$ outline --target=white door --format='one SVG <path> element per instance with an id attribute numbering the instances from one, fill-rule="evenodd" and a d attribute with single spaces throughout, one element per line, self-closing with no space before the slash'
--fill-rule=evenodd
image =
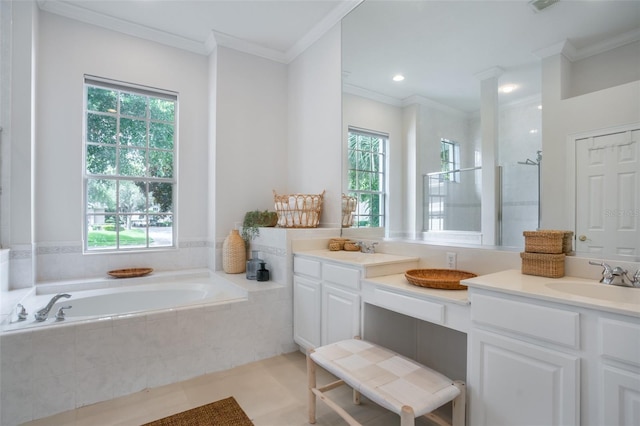
<path id="1" fill-rule="evenodd" d="M 596 254 L 637 256 L 640 245 L 640 158 L 640 129 L 600 135 L 576 140 L 576 251 Z"/>

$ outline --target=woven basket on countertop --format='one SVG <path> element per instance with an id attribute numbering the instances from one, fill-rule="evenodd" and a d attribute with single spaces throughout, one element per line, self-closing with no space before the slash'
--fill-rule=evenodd
<path id="1" fill-rule="evenodd" d="M 414 269 L 405 272 L 405 276 L 408 282 L 414 285 L 423 287 L 452 290 L 463 290 L 468 288 L 460 283 L 460 281 L 466 279 L 476 277 L 477 275 L 473 273 L 465 271 L 449 269 Z"/>
<path id="2" fill-rule="evenodd" d="M 521 270 L 522 274 L 539 276 L 553 278 L 559 278 L 564 276 L 565 254 L 557 254 L 531 253 L 523 252 L 520 254 L 522 261 Z"/>
<path id="3" fill-rule="evenodd" d="M 535 253 L 558 254 L 562 253 L 566 254 L 572 252 L 572 243 L 573 231 L 552 230 L 539 230 L 537 231 L 524 231 L 523 234 L 525 238 L 525 252 L 530 253 Z"/>
<path id="4" fill-rule="evenodd" d="M 278 195 L 274 189 L 274 203 L 278 218 L 277 226 L 287 228 L 316 228 L 319 224 L 322 211 L 324 191 L 320 194 L 292 194 Z"/>

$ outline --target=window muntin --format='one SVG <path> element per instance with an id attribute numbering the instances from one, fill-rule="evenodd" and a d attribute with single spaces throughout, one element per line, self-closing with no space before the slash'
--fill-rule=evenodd
<path id="1" fill-rule="evenodd" d="M 357 198 L 357 207 L 353 215 L 353 227 L 385 227 L 385 205 L 386 199 L 385 186 L 386 146 L 388 142 L 388 135 L 349 127 L 348 136 L 348 194 Z"/>
<path id="2" fill-rule="evenodd" d="M 460 157 L 459 144 L 455 142 L 445 139 L 441 139 L 441 172 L 450 172 L 460 169 Z M 444 173 L 440 175 L 441 179 L 446 181 L 459 182 L 459 171 L 454 173 Z"/>
<path id="3" fill-rule="evenodd" d="M 175 170 L 177 145 L 176 138 L 178 100 L 176 93 L 149 89 L 144 87 L 122 84 L 108 80 L 85 77 L 84 162 L 84 180 L 85 252 L 149 249 L 174 246 L 176 232 L 174 225 L 177 182 Z"/>

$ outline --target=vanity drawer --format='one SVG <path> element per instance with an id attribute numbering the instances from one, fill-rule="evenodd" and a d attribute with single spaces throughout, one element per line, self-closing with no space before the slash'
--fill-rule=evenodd
<path id="1" fill-rule="evenodd" d="M 609 319 L 601 319 L 599 324 L 600 328 L 600 342 L 601 346 L 600 350 L 603 357 L 625 362 L 633 365 L 640 366 L 640 324 L 637 324 Z"/>
<path id="2" fill-rule="evenodd" d="M 490 326 L 504 330 L 575 349 L 579 349 L 579 313 L 502 298 L 479 294 L 472 294 L 471 301 L 471 314 L 473 322 Z"/>
<path id="3" fill-rule="evenodd" d="M 322 276 L 324 282 L 329 282 L 353 289 L 359 290 L 360 286 L 360 271 L 356 269 L 326 263 L 322 265 Z"/>
<path id="4" fill-rule="evenodd" d="M 309 259 L 302 257 L 294 256 L 294 273 L 301 274 L 316 278 L 320 278 L 321 272 L 321 262 L 315 260 Z"/>
<path id="5" fill-rule="evenodd" d="M 378 306 L 384 308 L 416 318 L 437 324 L 444 324 L 445 320 L 445 306 L 442 304 L 417 298 L 417 297 L 394 292 L 378 288 L 375 288 L 374 292 L 373 303 Z"/>

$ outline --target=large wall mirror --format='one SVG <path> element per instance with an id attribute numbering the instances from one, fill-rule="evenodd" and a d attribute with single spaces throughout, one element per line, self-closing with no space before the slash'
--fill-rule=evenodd
<path id="1" fill-rule="evenodd" d="M 580 205 L 575 187 L 576 158 L 570 147 L 596 130 L 622 128 L 640 122 L 638 100 L 640 81 L 640 2 L 616 1 L 559 1 L 539 10 L 528 1 L 393 1 L 365 0 L 342 20 L 343 101 L 343 194 L 352 195 L 354 168 L 348 160 L 357 133 L 379 135 L 386 144 L 382 174 L 386 191 L 384 203 L 377 206 L 384 214 L 384 236 L 459 244 L 522 248 L 524 241 L 521 232 L 540 228 L 576 230 L 576 205 Z M 637 259 L 640 254 L 640 237 L 635 237 L 635 246 L 613 254 L 584 244 L 579 247 L 601 256 L 621 255 Z M 625 179 L 625 192 L 640 193 L 640 161 L 631 167 L 634 177 Z M 624 218 L 626 227 L 640 227 L 639 215 Z M 632 212 L 640 206 L 640 198 L 625 202 L 624 208 Z M 346 234 L 368 233 L 355 223 Z M 631 141 L 631 151 L 640 152 L 637 141 Z"/>

